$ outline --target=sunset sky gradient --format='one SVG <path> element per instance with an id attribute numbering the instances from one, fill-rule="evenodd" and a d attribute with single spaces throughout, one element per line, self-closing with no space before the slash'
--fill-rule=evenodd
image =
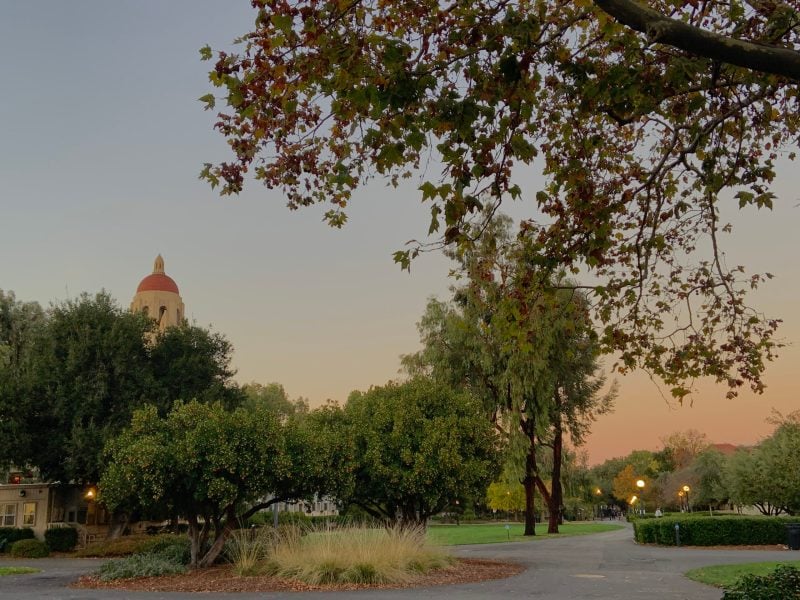
<path id="1" fill-rule="evenodd" d="M 178 282 L 189 317 L 227 335 L 234 345 L 238 381 L 281 382 L 292 397 L 305 396 L 315 405 L 329 398 L 343 401 L 351 390 L 381 384 L 398 376 L 399 356 L 418 349 L 417 322 L 429 296 L 447 297 L 449 262 L 439 255 L 422 256 L 408 275 L 394 265 L 390 254 L 426 231 L 429 215 L 420 202 L 416 179 L 395 190 L 378 180 L 359 192 L 349 208 L 350 221 L 342 231 L 331 230 L 321 222 L 323 206 L 290 213 L 280 193 L 252 185 L 239 197 L 221 198 L 197 177 L 203 163 L 226 159 L 225 141 L 212 130 L 213 116 L 196 99 L 211 90 L 198 49 L 206 44 L 221 50 L 250 28 L 254 14 L 247 0 L 140 0 L 136 2 L 75 1 L 2 2 L 0 8 L 0 209 L 0 288 L 14 291 L 19 299 L 46 303 L 105 288 L 127 307 L 140 279 L 150 272 L 157 252 L 165 256 L 166 272 Z M 677 406 L 641 373 L 619 379 L 620 394 L 615 413 L 599 420 L 586 446 L 592 463 L 639 448 L 658 449 L 660 436 L 692 427 L 707 433 L 711 441 L 750 445 L 772 429 L 765 421 L 773 408 L 785 413 L 800 408 L 797 345 L 789 345 L 768 369 L 766 394 L 725 400 L 725 389 L 701 382 L 691 405 Z M 775 211 L 737 211 L 733 200 L 727 217 L 735 226 L 727 245 L 727 264 L 746 264 L 751 271 L 769 271 L 777 276 L 751 299 L 765 314 L 785 319 L 779 335 L 790 343 L 800 339 L 798 249 L 800 178 L 796 165 L 781 162 Z M 503 208 L 516 218 L 529 214 L 538 183 L 535 171 L 521 176 L 525 200 Z"/>

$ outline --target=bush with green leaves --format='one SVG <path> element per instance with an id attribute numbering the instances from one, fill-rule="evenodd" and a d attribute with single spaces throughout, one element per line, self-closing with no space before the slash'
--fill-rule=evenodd
<path id="1" fill-rule="evenodd" d="M 58 527 L 60 528 L 48 529 L 44 535 L 45 541 L 50 550 L 56 552 L 69 552 L 74 549 L 78 542 L 78 531 L 72 527 Z"/>
<path id="2" fill-rule="evenodd" d="M 20 540 L 27 539 L 32 539 L 35 537 L 31 528 L 26 528 L 0 527 L 0 541 L 5 540 L 5 543 L 0 543 L 0 552 L 9 551 L 12 544 Z"/>
<path id="3" fill-rule="evenodd" d="M 10 552 L 11 556 L 17 558 L 41 558 L 49 556 L 49 550 L 47 545 L 42 541 L 35 539 L 24 539 L 15 542 L 11 547 Z"/>
<path id="4" fill-rule="evenodd" d="M 761 576 L 753 575 L 746 575 L 738 580 L 731 589 L 726 589 L 721 600 L 800 600 L 800 570 L 795 567 L 787 565 L 780 565 L 770 574 Z"/>
<path id="5" fill-rule="evenodd" d="M 311 517 L 302 511 L 295 512 L 281 511 L 278 516 L 279 525 L 288 525 L 304 527 L 310 527 L 312 523 Z"/>
<path id="6" fill-rule="evenodd" d="M 187 569 L 185 565 L 175 561 L 158 553 L 149 553 L 145 554 L 136 554 L 124 558 L 114 559 L 103 564 L 97 572 L 102 581 L 143 577 L 149 577 L 184 573 Z"/>
<path id="7" fill-rule="evenodd" d="M 734 516 L 710 517 L 685 517 L 666 517 L 659 519 L 642 519 L 634 521 L 634 539 L 640 543 L 654 543 L 664 545 L 676 545 L 675 526 L 679 525 L 680 545 L 706 546 L 721 545 L 766 545 L 786 543 L 786 524 L 800 522 L 799 518 L 752 517 Z"/>

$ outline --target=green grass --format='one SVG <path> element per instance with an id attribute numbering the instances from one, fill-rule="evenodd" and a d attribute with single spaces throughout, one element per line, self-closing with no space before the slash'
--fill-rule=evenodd
<path id="1" fill-rule="evenodd" d="M 800 569 L 800 560 L 796 561 L 779 561 L 748 563 L 725 565 L 718 565 L 699 568 L 688 571 L 685 575 L 688 578 L 698 582 L 719 587 L 727 588 L 731 586 L 741 577 L 749 574 L 761 576 L 766 575 L 774 571 L 777 566 L 783 564 L 794 566 Z"/>
<path id="2" fill-rule="evenodd" d="M 29 567 L 16 567 L 0 566 L 0 576 L 6 576 L 22 574 L 27 574 L 40 572 L 40 569 L 33 568 Z"/>
<path id="3" fill-rule="evenodd" d="M 506 523 L 488 523 L 484 524 L 438 525 L 431 525 L 428 529 L 428 537 L 432 542 L 443 545 L 456 545 L 527 541 L 538 539 L 592 534 L 621 529 L 623 525 L 606 523 L 570 523 L 559 526 L 559 534 L 547 534 L 547 524 L 537 524 L 535 537 L 523 536 L 524 526 L 520 523 L 509 523 L 509 530 L 505 530 Z"/>

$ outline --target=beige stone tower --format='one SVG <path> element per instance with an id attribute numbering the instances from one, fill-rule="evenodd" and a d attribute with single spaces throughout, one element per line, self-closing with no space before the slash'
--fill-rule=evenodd
<path id="1" fill-rule="evenodd" d="M 160 330 L 181 324 L 185 318 L 185 309 L 184 304 L 180 296 L 178 286 L 172 278 L 165 274 L 163 257 L 159 254 L 155 260 L 153 273 L 145 277 L 139 284 L 131 305 L 131 312 L 144 311 L 150 317 L 156 319 Z"/>

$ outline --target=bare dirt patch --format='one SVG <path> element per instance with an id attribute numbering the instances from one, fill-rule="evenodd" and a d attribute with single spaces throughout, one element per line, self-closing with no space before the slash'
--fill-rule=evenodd
<path id="1" fill-rule="evenodd" d="M 230 565 L 217 566 L 180 575 L 117 580 L 108 582 L 101 581 L 95 576 L 83 576 L 70 587 L 80 588 L 107 589 L 121 589 L 131 591 L 184 592 L 263 592 L 286 591 L 332 591 L 366 589 L 391 589 L 472 583 L 515 576 L 526 568 L 520 564 L 478 559 L 460 559 L 453 565 L 419 577 L 410 583 L 373 585 L 346 584 L 313 585 L 267 576 L 240 577 L 233 573 Z"/>

